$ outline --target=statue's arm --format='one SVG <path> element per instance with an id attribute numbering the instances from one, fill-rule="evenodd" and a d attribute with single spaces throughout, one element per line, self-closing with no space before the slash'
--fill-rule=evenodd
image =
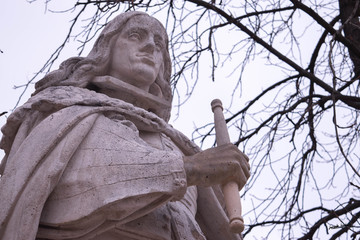
<path id="1" fill-rule="evenodd" d="M 65 225 L 81 221 L 86 221 L 95 215 L 99 218 L 116 220 L 125 223 L 144 215 L 170 200 L 180 199 L 185 193 L 187 188 L 185 171 L 181 152 L 160 150 L 147 146 L 140 138 L 136 129 L 127 121 L 120 121 L 100 116 L 78 148 L 66 168 L 57 186 L 48 199 L 44 209 L 46 218 L 41 219 L 45 225 Z"/>

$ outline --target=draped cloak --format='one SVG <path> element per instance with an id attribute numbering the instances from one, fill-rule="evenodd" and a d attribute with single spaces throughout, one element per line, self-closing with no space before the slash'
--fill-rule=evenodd
<path id="1" fill-rule="evenodd" d="M 11 114 L 2 130 L 3 134 L 0 147 L 5 150 L 5 156 L 1 163 L 0 194 L 0 239 L 19 240 L 40 238 L 53 235 L 67 239 L 83 239 L 82 236 L 91 236 L 91 231 L 105 231 L 116 225 L 126 224 L 153 212 L 182 198 L 187 190 L 185 170 L 183 166 L 182 155 L 193 155 L 201 150 L 182 134 L 156 115 L 126 102 L 87 89 L 69 86 L 47 88 L 34 96 L 26 103 Z M 230 232 L 228 226 L 228 219 L 224 208 L 222 192 L 218 186 L 212 187 L 197 187 L 197 205 L 196 220 L 207 240 L 241 239 L 241 236 Z M 169 147 L 173 151 L 152 151 L 147 148 L 143 148 L 138 136 L 138 131 L 156 132 L 168 139 Z M 107 122 L 114 127 L 121 126 L 121 130 L 115 138 L 124 139 L 121 152 L 113 142 L 107 147 L 106 134 L 111 135 L 112 131 L 106 131 L 98 126 Z M 82 172 L 82 167 L 75 164 L 91 164 L 87 162 L 76 163 L 71 159 L 87 159 L 92 156 L 92 161 L 101 161 L 101 166 L 95 165 L 88 169 L 100 167 L 100 170 Z M 67 186 L 72 195 L 68 195 L 69 202 L 57 202 L 56 188 L 60 185 L 66 190 L 61 193 L 66 195 Z M 139 161 L 126 155 L 136 150 Z M 122 159 L 121 163 L 112 164 L 116 156 Z M 82 188 L 76 196 L 76 187 Z M 175 219 L 175 224 L 185 225 Z M 96 177 L 94 183 L 88 180 Z M 64 183 L 63 179 L 71 180 Z M 134 144 L 139 148 L 133 149 Z M 75 172 L 72 176 L 65 176 Z"/>

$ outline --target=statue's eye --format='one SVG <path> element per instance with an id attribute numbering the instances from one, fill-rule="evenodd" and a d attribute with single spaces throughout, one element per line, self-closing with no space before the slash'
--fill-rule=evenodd
<path id="1" fill-rule="evenodd" d="M 141 35 L 137 32 L 131 32 L 129 35 L 129 39 L 136 40 L 141 40 Z"/>
<path id="2" fill-rule="evenodd" d="M 156 47 L 158 50 L 162 50 L 163 46 L 162 42 L 158 41 L 155 42 Z"/>

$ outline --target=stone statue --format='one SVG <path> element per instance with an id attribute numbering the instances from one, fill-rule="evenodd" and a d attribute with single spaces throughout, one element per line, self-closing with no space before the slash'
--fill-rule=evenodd
<path id="1" fill-rule="evenodd" d="M 0 174 L 0 218 L 1 224 L 0 239 L 12 240 L 45 239 L 98 239 L 102 240 L 123 239 L 189 239 L 213 240 L 226 239 L 241 239 L 240 235 L 231 233 L 227 225 L 228 221 L 224 207 L 222 193 L 219 186 L 229 181 L 235 181 L 242 189 L 249 176 L 248 158 L 233 145 L 229 144 L 202 151 L 182 134 L 167 123 L 170 116 L 172 96 L 170 85 L 171 64 L 168 49 L 168 39 L 164 28 L 157 20 L 142 12 L 128 12 L 118 16 L 105 27 L 88 56 L 71 58 L 63 62 L 58 70 L 51 72 L 36 84 L 36 90 L 28 101 L 12 113 L 2 131 L 1 147 L 6 154 L 1 163 Z"/>

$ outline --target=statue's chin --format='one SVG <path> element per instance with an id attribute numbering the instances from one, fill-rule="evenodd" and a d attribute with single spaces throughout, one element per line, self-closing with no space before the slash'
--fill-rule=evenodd
<path id="1" fill-rule="evenodd" d="M 161 91 L 158 86 L 154 85 L 150 86 L 149 92 L 127 83 L 111 76 L 99 76 L 92 79 L 91 84 L 95 85 L 99 92 L 107 95 L 110 97 L 120 99 L 136 106 L 157 114 L 159 117 L 164 118 L 166 113 L 170 111 L 171 107 L 171 102 L 166 101 L 162 96 Z"/>

